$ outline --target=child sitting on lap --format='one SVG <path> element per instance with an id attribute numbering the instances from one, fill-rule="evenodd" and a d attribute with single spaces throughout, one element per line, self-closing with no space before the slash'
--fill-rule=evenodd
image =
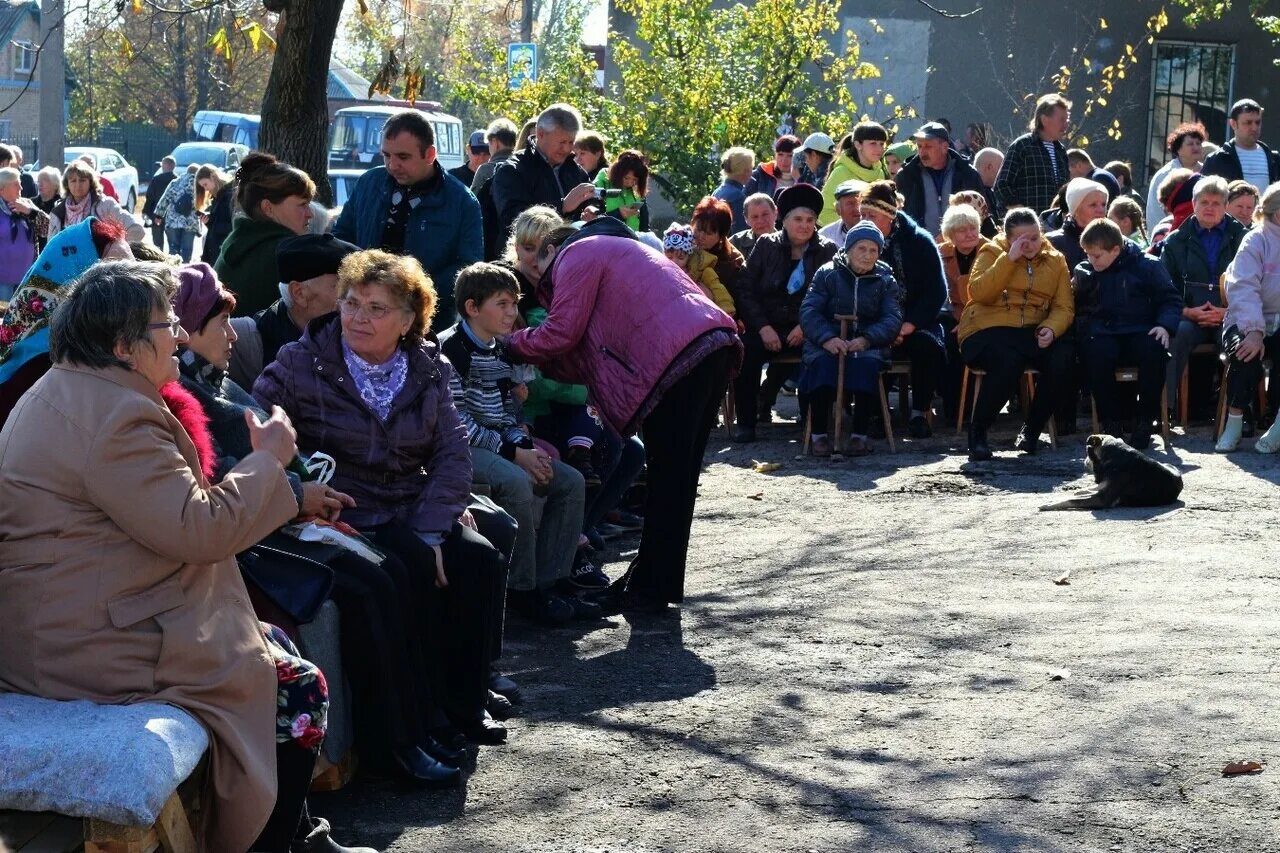
<path id="1" fill-rule="evenodd" d="M 871 452 L 866 436 L 880 373 L 902 324 L 899 287 L 888 265 L 878 260 L 885 240 L 874 224 L 864 221 L 849 229 L 844 240 L 845 251 L 817 270 L 800 309 L 800 322 L 804 335 L 803 367 L 798 384 L 800 391 L 808 393 L 812 427 L 812 451 L 815 456 L 828 456 L 832 451 L 832 441 L 826 436 L 838 380 L 838 355 L 845 354 L 844 388 L 854 396 L 853 431 L 849 446 L 850 455 L 864 455 Z M 853 315 L 847 338 L 841 338 L 839 315 Z"/>
<path id="2" fill-rule="evenodd" d="M 682 268 L 707 297 L 730 316 L 735 316 L 736 309 L 733 299 L 715 271 L 716 258 L 710 253 L 695 247 L 694 233 L 690 226 L 672 223 L 664 234 L 663 247 L 665 256 Z"/>

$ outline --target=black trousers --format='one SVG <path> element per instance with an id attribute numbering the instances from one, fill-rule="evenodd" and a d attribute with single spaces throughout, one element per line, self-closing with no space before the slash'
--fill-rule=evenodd
<path id="1" fill-rule="evenodd" d="M 344 666 L 353 692 L 353 709 L 356 737 L 365 756 L 377 762 L 386 758 L 387 753 L 423 743 L 426 722 L 433 710 L 430 669 L 425 646 L 420 640 L 422 612 L 414 603 L 417 585 L 408 566 L 390 550 L 380 566 L 354 555 L 345 555 L 331 563 L 335 578 L 331 596 L 340 609 Z"/>
<path id="2" fill-rule="evenodd" d="M 825 434 L 829 431 L 832 408 L 836 398 L 836 388 L 824 386 L 812 390 L 809 394 L 809 403 L 812 407 L 812 433 L 820 435 Z M 875 394 L 856 392 L 847 392 L 844 400 L 853 402 L 852 431 L 860 435 L 866 435 L 869 427 L 870 419 L 877 406 L 877 398 Z"/>
<path id="3" fill-rule="evenodd" d="M 391 522 L 362 531 L 384 550 L 393 551 L 408 568 L 414 591 L 410 604 L 417 610 L 416 626 L 419 640 L 428 651 L 428 668 L 431 673 L 431 693 L 448 718 L 461 722 L 477 719 L 483 714 L 487 697 L 488 675 L 493 656 L 495 600 L 500 601 L 505 594 L 504 558 L 487 539 L 457 522 L 440 546 L 449 586 L 439 590 L 435 585 L 436 568 L 433 550 L 406 524 Z M 446 720 L 436 717 L 428 723 L 442 725 Z"/>
<path id="4" fill-rule="evenodd" d="M 945 350 L 945 362 L 942 373 L 941 390 L 945 418 L 949 421 L 955 420 L 958 414 L 960 391 L 964 365 L 960 352 L 958 338 L 955 332 L 958 323 L 949 312 L 939 317 L 944 330 Z"/>
<path id="5" fill-rule="evenodd" d="M 714 351 L 668 390 L 656 407 L 642 423 L 648 469 L 645 519 L 639 550 L 624 579 L 625 589 L 668 602 L 682 602 L 690 532 L 705 447 L 727 386 L 734 353 L 731 348 Z M 759 383 L 758 367 L 752 384 Z"/>
<path id="6" fill-rule="evenodd" d="M 491 616 L 492 639 L 492 662 L 502 657 L 502 645 L 505 626 L 505 594 L 507 579 L 517 531 L 517 522 L 488 497 L 472 495 L 468 507 L 476 523 L 479 533 L 499 552 L 502 571 L 502 595 L 495 597 L 492 604 L 496 611 Z"/>
<path id="7" fill-rule="evenodd" d="M 761 373 L 765 364 L 781 355 L 800 357 L 802 350 L 798 347 L 784 347 L 779 353 L 773 353 L 766 349 L 757 330 L 748 329 L 742 337 L 745 351 L 741 372 L 735 381 L 735 404 L 737 426 L 744 428 L 753 428 L 757 425 L 761 386 Z M 777 380 L 777 386 L 771 391 L 775 396 L 785 376 Z M 649 434 L 645 431 L 645 440 L 647 445 Z"/>
<path id="8" fill-rule="evenodd" d="M 930 335 L 917 331 L 903 339 L 902 343 L 892 349 L 892 358 L 896 361 L 908 360 L 911 365 L 911 410 L 926 413 L 930 410 L 935 392 L 942 377 L 945 364 L 945 351 L 942 345 Z"/>
<path id="9" fill-rule="evenodd" d="M 1029 433 L 1040 434 L 1053 413 L 1060 392 L 1067 379 L 1074 356 L 1072 349 L 1067 342 L 1060 340 L 1043 349 L 1038 346 L 1035 327 L 995 327 L 972 333 L 960 346 L 967 365 L 987 372 L 976 399 L 972 427 L 975 433 L 984 433 L 990 428 L 999 412 L 1016 392 L 1024 370 L 1032 366 L 1040 371 L 1036 392 L 1025 425 Z"/>
<path id="10" fill-rule="evenodd" d="M 1101 422 L 1108 425 L 1118 425 L 1123 415 L 1123 403 L 1114 372 L 1120 367 L 1138 367 L 1138 397 L 1136 417 L 1139 428 L 1150 429 L 1151 424 L 1160 416 L 1159 408 L 1169 354 L 1164 346 L 1144 332 L 1117 335 L 1095 334 L 1084 340 L 1080 355 Z"/>
<path id="11" fill-rule="evenodd" d="M 318 753 L 303 747 L 294 741 L 277 744 L 277 795 L 276 802 L 265 826 L 251 849 L 260 853 L 290 853 L 292 841 L 304 837 L 312 828 L 306 802 Z"/>
<path id="12" fill-rule="evenodd" d="M 1258 384 L 1263 378 L 1263 358 L 1272 358 L 1274 364 L 1280 353 L 1280 331 L 1270 336 L 1264 338 L 1264 355 L 1247 362 L 1240 361 L 1236 356 L 1236 352 L 1244 337 L 1234 324 L 1223 333 L 1223 353 L 1229 357 L 1228 370 L 1228 402 L 1231 407 L 1241 409 L 1249 409 L 1255 402 Z M 1258 412 L 1254 415 L 1260 419 L 1264 413 Z M 1272 410 L 1275 406 L 1269 402 L 1267 409 Z"/>

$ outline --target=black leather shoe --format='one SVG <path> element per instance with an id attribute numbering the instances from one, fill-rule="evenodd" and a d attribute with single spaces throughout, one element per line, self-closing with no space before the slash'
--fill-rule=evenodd
<path id="1" fill-rule="evenodd" d="M 993 453 L 989 445 L 985 431 L 980 432 L 971 428 L 969 440 L 969 452 L 968 457 L 970 461 L 986 461 L 993 458 Z"/>
<path id="2" fill-rule="evenodd" d="M 458 767 L 465 762 L 468 756 L 465 747 L 465 739 L 459 744 L 447 745 L 429 734 L 419 748 L 432 758 L 448 766 Z"/>
<path id="3" fill-rule="evenodd" d="M 519 686 L 509 677 L 494 671 L 490 676 L 488 685 L 489 689 L 503 696 L 514 705 L 522 705 L 522 695 Z"/>
<path id="4" fill-rule="evenodd" d="M 611 590 L 610 594 L 600 600 L 600 605 L 604 613 L 611 615 L 625 613 L 656 615 L 664 613 L 668 610 L 668 603 L 664 600 L 639 593 L 635 591 Z"/>
<path id="5" fill-rule="evenodd" d="M 733 443 L 738 444 L 752 443 L 756 441 L 756 432 L 754 427 L 738 427 L 733 434 Z"/>
<path id="6" fill-rule="evenodd" d="M 494 691 L 490 690 L 487 697 L 486 708 L 489 714 L 497 720 L 504 721 L 515 715 L 516 712 L 513 704 L 503 695 Z"/>
<path id="7" fill-rule="evenodd" d="M 412 782 L 431 788 L 440 788 L 455 787 L 461 782 L 461 773 L 457 767 L 447 765 L 430 756 L 418 746 L 393 752 L 393 759 L 398 769 Z"/>
<path id="8" fill-rule="evenodd" d="M 1127 443 L 1133 448 L 1140 451 L 1144 451 L 1150 448 L 1151 444 L 1151 434 L 1140 431 L 1136 431 L 1130 435 Z"/>
<path id="9" fill-rule="evenodd" d="M 472 742 L 484 745 L 499 745 L 505 743 L 507 739 L 507 730 L 502 724 L 493 719 L 488 712 L 483 712 L 482 717 L 459 726 L 460 731 Z"/>
<path id="10" fill-rule="evenodd" d="M 932 437 L 933 432 L 926 417 L 920 415 L 916 415 L 911 418 L 908 425 L 908 432 L 911 437 L 916 438 L 927 438 Z"/>
<path id="11" fill-rule="evenodd" d="M 1015 439 L 1013 447 L 1016 450 L 1029 455 L 1034 455 L 1039 448 L 1040 432 L 1032 433 L 1024 426 Z"/>

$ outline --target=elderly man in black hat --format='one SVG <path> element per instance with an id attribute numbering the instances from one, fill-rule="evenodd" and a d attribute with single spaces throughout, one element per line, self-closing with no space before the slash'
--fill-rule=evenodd
<path id="1" fill-rule="evenodd" d="M 490 160 L 491 154 L 490 146 L 485 130 L 476 130 L 470 136 L 468 144 L 468 160 L 462 165 L 449 170 L 448 173 L 459 180 L 467 187 L 471 187 L 479 167 Z"/>
<path id="2" fill-rule="evenodd" d="M 981 193 L 989 210 L 994 209 L 994 198 L 983 181 L 981 174 L 961 155 L 951 148 L 951 135 L 941 122 L 927 122 L 912 136 L 917 148 L 916 155 L 907 160 L 894 179 L 899 193 L 904 199 L 902 210 L 934 238 L 941 233 L 941 221 L 949 205 L 949 199 L 954 193 L 969 189 Z"/>
<path id="3" fill-rule="evenodd" d="M 843 246 L 845 237 L 850 229 L 861 221 L 860 210 L 860 194 L 869 185 L 865 182 L 854 178 L 843 182 L 833 191 L 838 219 L 820 229 L 819 234 L 835 243 L 839 246 Z"/>
<path id="4" fill-rule="evenodd" d="M 799 322 L 799 309 L 815 272 L 834 257 L 838 249 L 837 244 L 817 233 L 817 218 L 823 207 L 822 193 L 810 184 L 798 184 L 782 191 L 778 197 L 779 216 L 782 224 L 780 231 L 758 238 L 740 282 L 737 297 L 738 312 L 746 327 L 743 339 L 745 350 L 744 363 L 735 385 L 737 425 L 733 440 L 742 443 L 754 441 L 759 412 L 760 375 L 764 364 L 779 355 L 801 355 L 804 337 Z"/>
<path id="5" fill-rule="evenodd" d="M 286 344 L 299 340 L 308 322 L 337 310 L 337 273 L 342 260 L 350 254 L 359 251 L 359 247 L 326 234 L 306 234 L 280 240 L 276 253 L 280 299 L 251 316 L 234 318 L 230 321 L 238 336 L 227 374 L 242 388 L 250 388 L 265 366 L 275 361 L 277 352 Z"/>

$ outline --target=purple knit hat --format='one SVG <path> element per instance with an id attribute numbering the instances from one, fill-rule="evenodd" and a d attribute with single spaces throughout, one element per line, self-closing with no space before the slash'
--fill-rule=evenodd
<path id="1" fill-rule="evenodd" d="M 198 262 L 180 265 L 177 270 L 179 286 L 172 300 L 173 307 L 184 330 L 190 335 L 199 332 L 202 324 L 214 307 L 230 294 L 223 287 L 212 268 L 207 263 Z"/>

